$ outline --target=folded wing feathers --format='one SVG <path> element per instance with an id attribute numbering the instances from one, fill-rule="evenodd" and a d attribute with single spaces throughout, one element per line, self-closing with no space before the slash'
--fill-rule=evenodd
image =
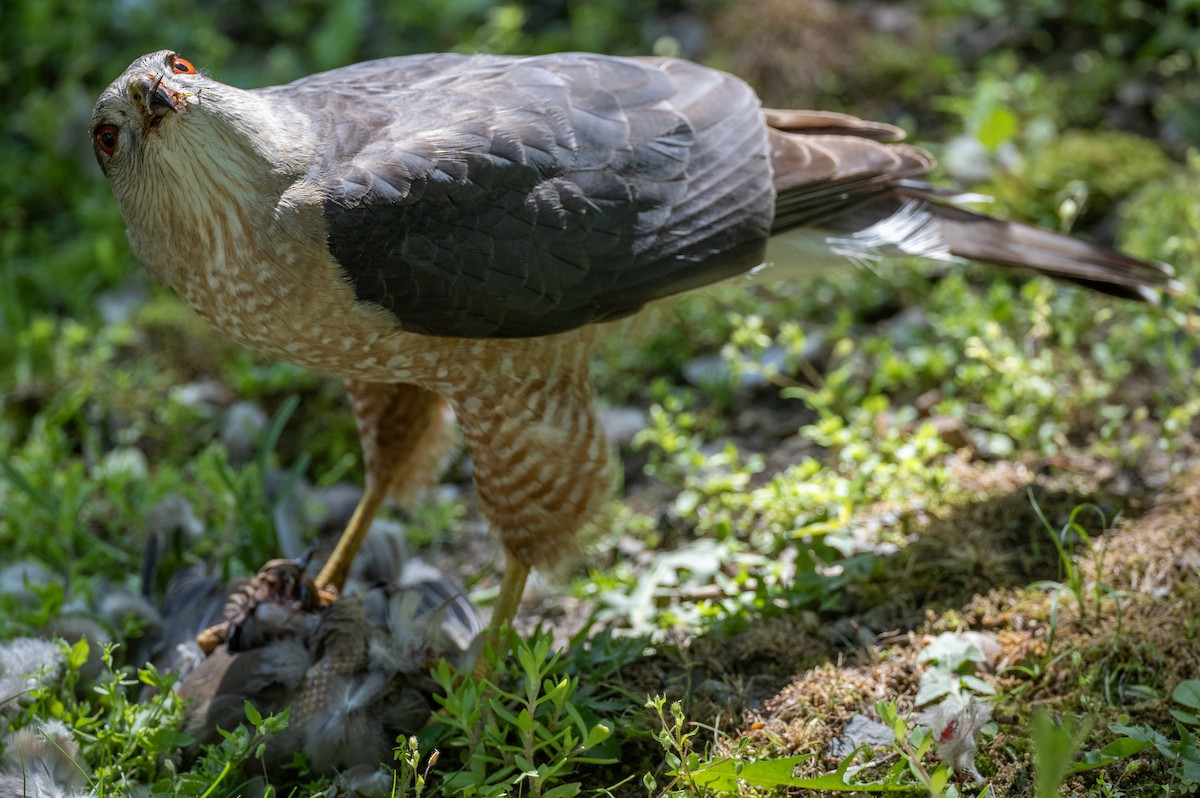
<path id="1" fill-rule="evenodd" d="M 901 128 L 885 123 L 867 121 L 847 114 L 825 111 L 768 109 L 764 107 L 763 114 L 769 127 L 780 131 L 810 134 L 828 133 L 838 135 L 856 136 L 883 141 L 899 141 L 905 138 L 905 133 Z"/>

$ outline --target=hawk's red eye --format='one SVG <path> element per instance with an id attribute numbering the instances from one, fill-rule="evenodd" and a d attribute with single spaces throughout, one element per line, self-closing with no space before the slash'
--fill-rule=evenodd
<path id="1" fill-rule="evenodd" d="M 116 127 L 112 125 L 102 125 L 96 128 L 94 136 L 97 147 L 106 155 L 111 156 L 115 150 L 118 140 L 118 131 Z"/>
<path id="2" fill-rule="evenodd" d="M 195 74 L 197 71 L 193 64 L 187 60 L 179 57 L 175 57 L 171 59 L 170 65 L 173 72 L 177 74 Z"/>

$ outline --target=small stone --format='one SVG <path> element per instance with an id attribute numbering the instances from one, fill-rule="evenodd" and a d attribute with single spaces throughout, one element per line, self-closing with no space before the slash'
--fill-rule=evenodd
<path id="1" fill-rule="evenodd" d="M 598 409 L 597 414 L 601 423 L 610 442 L 617 446 L 625 446 L 631 444 L 636 434 L 647 427 L 647 415 L 643 409 L 630 406 L 619 407 L 602 407 Z"/>
<path id="2" fill-rule="evenodd" d="M 969 429 L 961 419 L 955 417 L 941 415 L 929 418 L 926 422 L 932 425 L 943 442 L 955 450 L 974 448 Z"/>
<path id="3" fill-rule="evenodd" d="M 942 393 L 940 389 L 935 388 L 927 391 L 918 396 L 914 401 L 914 406 L 922 416 L 926 416 L 930 415 L 935 407 L 942 400 Z"/>
<path id="4" fill-rule="evenodd" d="M 105 324 L 115 324 L 127 321 L 146 303 L 150 296 L 149 290 L 144 281 L 140 280 L 128 280 L 115 288 L 104 292 L 98 295 L 96 302 L 97 309 Z"/>
<path id="5" fill-rule="evenodd" d="M 175 388 L 172 392 L 173 400 L 193 409 L 210 409 L 224 407 L 233 402 L 236 397 L 229 388 L 212 379 L 201 379 Z"/>
<path id="6" fill-rule="evenodd" d="M 852 717 L 847 723 L 841 736 L 833 739 L 830 744 L 827 752 L 829 756 L 839 759 L 843 759 L 862 745 L 881 746 L 889 745 L 893 739 L 892 731 L 887 726 L 864 715 L 859 714 Z"/>
<path id="7" fill-rule="evenodd" d="M 145 517 L 145 528 L 148 536 L 165 537 L 177 531 L 184 542 L 193 542 L 199 540 L 205 532 L 205 526 L 199 518 L 190 500 L 178 493 L 171 493 L 166 495 L 147 510 Z"/>
<path id="8" fill-rule="evenodd" d="M 219 436 L 220 442 L 226 447 L 231 464 L 240 465 L 250 462 L 257 454 L 261 438 L 270 423 L 269 416 L 255 403 L 248 401 L 238 401 L 227 410 Z"/>

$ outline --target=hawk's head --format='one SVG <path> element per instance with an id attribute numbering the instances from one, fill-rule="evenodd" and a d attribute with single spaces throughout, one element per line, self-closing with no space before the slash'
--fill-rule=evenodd
<path id="1" fill-rule="evenodd" d="M 164 50 L 139 57 L 101 93 L 92 113 L 90 129 L 95 154 L 125 218 L 133 250 L 156 277 L 176 286 L 172 271 L 197 262 L 197 253 L 210 253 L 222 242 L 235 247 L 247 245 L 245 225 L 264 224 L 297 170 L 287 159 L 286 147 L 306 138 L 279 134 L 295 127 L 287 109 L 207 76 L 175 52 Z"/>
<path id="2" fill-rule="evenodd" d="M 111 181 L 121 180 L 147 158 L 164 155 L 173 134 L 172 126 L 199 107 L 202 93 L 212 81 L 199 73 L 192 63 L 171 51 L 161 51 L 140 57 L 101 94 L 94 108 L 90 128 L 94 150 L 99 164 Z"/>

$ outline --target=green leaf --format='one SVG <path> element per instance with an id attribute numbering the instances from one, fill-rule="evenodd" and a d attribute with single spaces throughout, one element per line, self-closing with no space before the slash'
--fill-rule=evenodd
<path id="1" fill-rule="evenodd" d="M 990 151 L 994 151 L 1003 144 L 1011 140 L 1017 132 L 1018 122 L 1016 114 L 1006 107 L 999 106 L 992 108 L 981 125 L 978 134 L 979 141 Z"/>
<path id="2" fill-rule="evenodd" d="M 572 691 L 572 685 L 569 677 L 564 677 L 556 683 L 547 678 L 543 689 L 548 699 L 557 707 L 561 707 Z"/>
<path id="3" fill-rule="evenodd" d="M 1175 688 L 1172 694 L 1172 699 L 1176 702 L 1190 708 L 1200 710 L 1200 680 L 1193 679 L 1184 681 L 1178 684 Z"/>
<path id="4" fill-rule="evenodd" d="M 265 719 L 264 728 L 268 733 L 275 734 L 285 729 L 289 725 L 291 711 L 291 707 L 285 707 L 284 709 Z"/>
<path id="5" fill-rule="evenodd" d="M 158 751 L 170 751 L 194 745 L 197 741 L 187 734 L 168 728 L 159 728 L 147 735 L 146 742 L 149 747 Z"/>
<path id="6" fill-rule="evenodd" d="M 1122 737 L 1106 745 L 1102 749 L 1085 752 L 1080 761 L 1073 765 L 1072 772 L 1079 773 L 1104 767 L 1117 761 L 1137 754 L 1153 745 L 1149 742 L 1128 737 Z"/>
<path id="7" fill-rule="evenodd" d="M 936 769 L 930 776 L 930 791 L 934 796 L 941 795 L 949 779 L 950 771 L 948 767 L 942 766 Z"/>
<path id="8" fill-rule="evenodd" d="M 82 637 L 78 642 L 70 646 L 67 659 L 68 669 L 77 670 L 83 666 L 87 662 L 90 652 L 90 648 L 86 637 Z"/>
<path id="9" fill-rule="evenodd" d="M 1170 709 L 1169 712 L 1172 717 L 1181 723 L 1188 725 L 1196 725 L 1200 724 L 1200 717 L 1193 713 L 1186 712 L 1182 710 Z"/>
<path id="10" fill-rule="evenodd" d="M 916 750 L 917 758 L 919 759 L 924 757 L 932 747 L 934 739 L 932 731 L 921 726 L 917 726 L 910 736 L 910 745 Z"/>
<path id="11" fill-rule="evenodd" d="M 1173 741 L 1148 726 L 1129 726 L 1114 724 L 1109 726 L 1109 730 L 1118 734 L 1123 734 L 1130 738 L 1152 745 L 1166 758 L 1173 759 L 1175 755 L 1172 747 Z"/>
<path id="12" fill-rule="evenodd" d="M 176 795 L 193 796 L 200 795 L 206 791 L 211 783 L 211 778 L 199 774 L 187 773 L 180 773 L 173 782 L 168 782 L 167 791 Z"/>
<path id="13" fill-rule="evenodd" d="M 492 709 L 501 720 L 506 724 L 512 727 L 519 727 L 518 719 L 516 714 L 499 702 L 494 700 L 490 702 Z M 528 714 L 527 710 L 521 710 L 526 714 Z"/>
<path id="14" fill-rule="evenodd" d="M 1180 776 L 1182 781 L 1186 784 L 1196 784 L 1200 783 L 1200 751 L 1194 745 L 1184 747 L 1179 751 L 1179 755 L 1181 764 Z"/>
<path id="15" fill-rule="evenodd" d="M 1169 744 L 1170 741 L 1164 736 L 1148 726 L 1130 726 L 1118 724 L 1113 724 L 1109 726 L 1109 730 L 1114 733 L 1123 735 L 1134 740 L 1148 743 L 1154 745 L 1164 744 Z"/>
<path id="16" fill-rule="evenodd" d="M 602 723 L 598 723 L 589 729 L 586 740 L 584 744 L 585 749 L 594 747 L 608 739 L 612 733 L 612 729 Z"/>
<path id="17" fill-rule="evenodd" d="M 1069 719 L 1065 719 L 1062 725 L 1056 724 L 1046 712 L 1036 712 L 1032 719 L 1030 729 L 1031 736 L 1034 743 L 1035 793 L 1036 798 L 1056 798 L 1059 794 L 1059 788 L 1065 775 L 1071 771 L 1077 742 L 1075 724 Z"/>
<path id="18" fill-rule="evenodd" d="M 244 700 L 244 707 L 247 718 L 253 726 L 258 727 L 262 725 L 262 715 L 253 705 L 249 700 Z"/>
<path id="19" fill-rule="evenodd" d="M 562 784 L 542 792 L 543 798 L 570 798 L 576 795 L 580 792 L 581 784 L 577 782 Z"/>

